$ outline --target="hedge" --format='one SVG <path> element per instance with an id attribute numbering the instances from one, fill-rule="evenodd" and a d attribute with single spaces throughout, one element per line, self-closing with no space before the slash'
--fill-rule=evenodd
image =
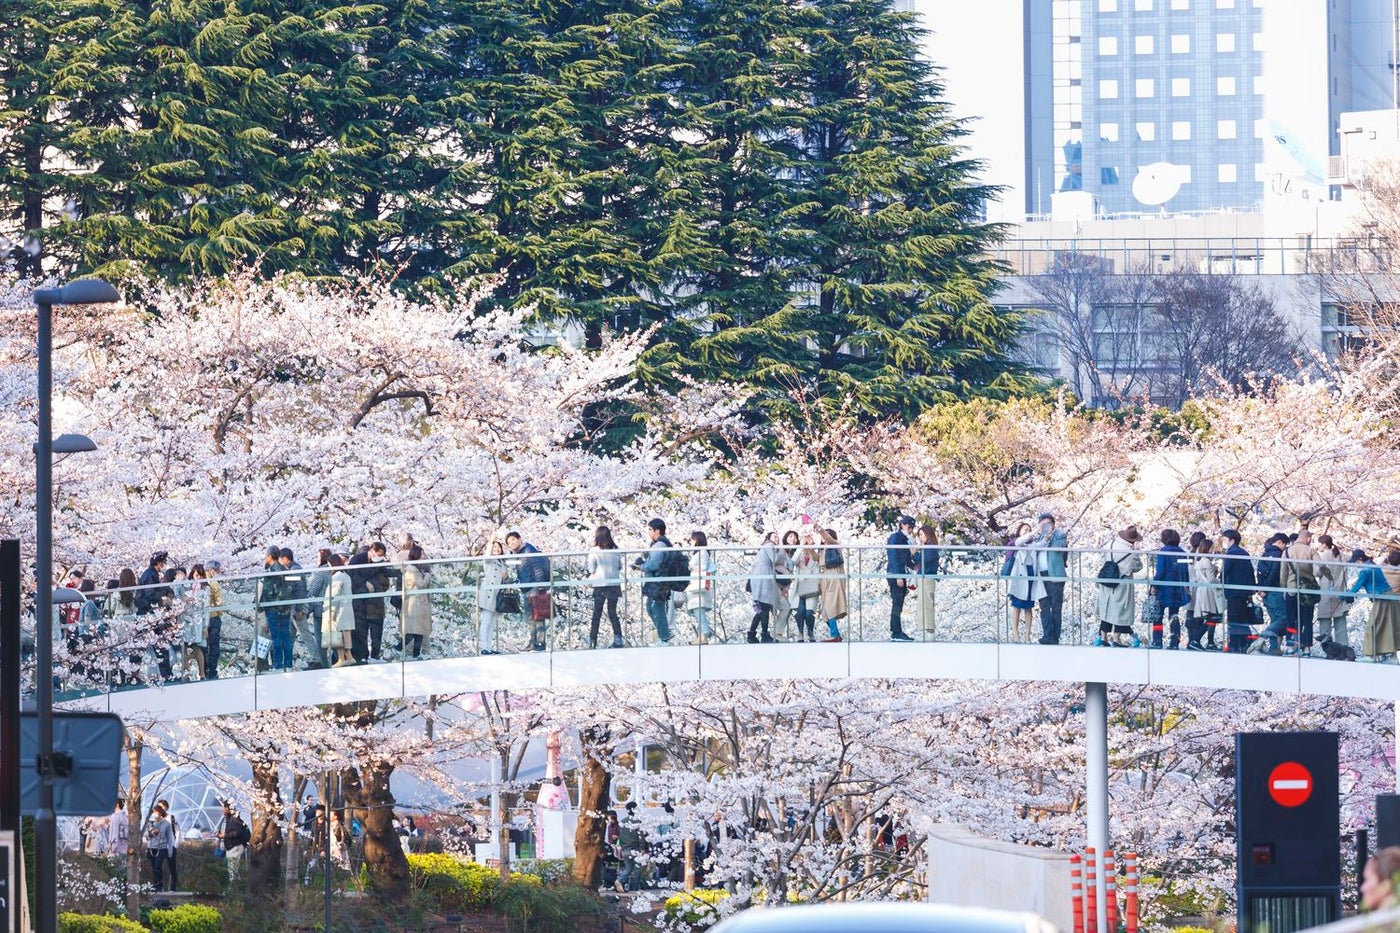
<path id="1" fill-rule="evenodd" d="M 719 918 L 718 905 L 730 896 L 724 889 L 696 889 L 689 892 L 684 892 L 668 898 L 663 904 L 663 913 L 668 921 L 683 923 L 693 928 L 704 928 L 714 924 Z"/>
<path id="2" fill-rule="evenodd" d="M 89 915 L 68 912 L 58 914 L 58 933 L 147 933 L 147 928 L 138 923 L 124 918 L 108 915 Z"/>
<path id="3" fill-rule="evenodd" d="M 222 915 L 213 907 L 195 904 L 184 904 L 170 909 L 152 910 L 149 915 L 149 924 L 153 933 L 222 933 L 223 929 Z"/>

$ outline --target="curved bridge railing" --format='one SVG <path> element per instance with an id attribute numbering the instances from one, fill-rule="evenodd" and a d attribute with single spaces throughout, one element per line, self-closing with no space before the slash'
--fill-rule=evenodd
<path id="1" fill-rule="evenodd" d="M 768 627 L 777 644 L 748 644 L 754 596 L 770 594 L 766 576 L 755 578 L 755 548 L 685 548 L 692 575 L 664 602 L 672 639 L 662 643 L 646 605 L 656 582 L 682 582 L 677 578 L 648 577 L 634 566 L 647 551 L 619 551 L 624 570 L 616 585 L 623 648 L 614 650 L 608 615 L 603 613 L 596 650 L 589 649 L 595 587 L 584 552 L 423 560 L 412 565 L 422 588 L 404 590 L 405 562 L 346 568 L 389 581 L 389 588 L 353 594 L 350 603 L 383 605 L 383 644 L 378 658 L 347 666 L 314 669 L 320 659 L 308 637 L 338 608 L 327 600 L 268 598 L 270 575 L 220 576 L 221 599 L 209 606 L 185 585 L 174 583 L 169 606 L 145 617 L 115 612 L 99 634 L 69 629 L 57 654 L 66 668 L 57 697 L 70 708 L 98 708 L 175 719 L 343 701 L 496 689 L 527 689 L 659 681 L 850 677 L 904 677 L 1037 681 L 1095 681 L 1278 691 L 1400 700 L 1400 666 L 1326 660 L 1319 656 L 1281 657 L 1223 652 L 1099 647 L 1099 599 L 1111 581 L 1120 609 L 1129 605 L 1142 648 L 1152 644 L 1144 614 L 1153 598 L 1152 551 L 1140 552 L 1145 572 L 1116 582 L 1100 578 L 1104 549 L 1064 549 L 1065 584 L 1059 644 L 1040 644 L 1045 604 L 1036 605 L 1032 626 L 1014 626 L 1011 598 L 1026 582 L 1003 572 L 1007 548 L 956 546 L 907 549 L 937 573 L 904 572 L 892 581 L 905 592 L 901 625 L 910 642 L 892 640 L 889 550 L 883 546 L 838 546 L 843 563 L 822 570 L 824 551 L 816 547 L 814 564 L 779 568 L 787 598 L 777 598 Z M 1360 653 L 1368 611 L 1364 594 L 1350 600 L 1359 565 L 1328 561 L 1315 567 L 1318 583 L 1305 597 L 1345 616 L 1348 642 Z M 217 680 L 202 680 L 184 661 L 184 627 L 208 612 L 220 615 L 222 648 Z M 306 614 L 294 649 L 296 671 L 268 669 L 266 611 Z M 1218 577 L 1220 554 L 1202 559 L 1201 574 L 1178 585 L 1206 608 L 1225 605 Z M 427 605 L 432 627 L 417 658 L 402 638 L 404 620 Z M 798 643 L 798 607 L 812 608 L 815 643 Z M 530 593 L 548 593 L 549 617 L 531 620 Z M 520 594 L 520 609 L 491 615 L 501 594 Z M 834 622 L 842 640 L 833 642 L 825 615 L 845 602 L 845 614 Z M 548 561 L 548 579 L 532 580 L 526 559 Z M 1298 598 L 1298 590 L 1253 586 L 1249 592 Z M 170 677 L 161 677 L 157 652 L 170 651 Z M 1211 625 L 1217 645 L 1226 645 L 1226 625 Z M 304 583 L 322 568 L 291 571 Z M 703 605 L 709 632 L 702 640 L 699 623 Z"/>

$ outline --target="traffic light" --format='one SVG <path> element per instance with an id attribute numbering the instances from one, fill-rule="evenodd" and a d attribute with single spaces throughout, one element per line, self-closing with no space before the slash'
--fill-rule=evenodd
<path id="1" fill-rule="evenodd" d="M 1241 733 L 1236 735 L 1236 803 L 1238 912 L 1240 933 L 1291 933 L 1340 918 L 1340 840 L 1338 736 L 1334 733 L 1310 732 L 1306 733 Z"/>

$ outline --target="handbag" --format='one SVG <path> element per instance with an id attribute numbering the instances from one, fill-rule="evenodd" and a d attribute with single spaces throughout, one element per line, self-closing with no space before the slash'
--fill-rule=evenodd
<path id="1" fill-rule="evenodd" d="M 498 591 L 495 598 L 495 612 L 499 614 L 519 614 L 522 610 L 519 590 L 510 589 Z"/>
<path id="2" fill-rule="evenodd" d="M 255 635 L 250 647 L 250 654 L 254 657 L 261 660 L 270 660 L 272 645 L 270 637 L 259 635 Z"/>
<path id="3" fill-rule="evenodd" d="M 221 859 L 226 857 L 226 853 L 223 847 L 216 845 L 213 850 L 212 854 L 214 858 Z"/>
<path id="4" fill-rule="evenodd" d="M 531 621 L 537 622 L 546 621 L 553 617 L 552 600 L 548 591 L 538 591 L 529 595 Z"/>
<path id="5" fill-rule="evenodd" d="M 1143 605 L 1142 618 L 1143 624 L 1152 627 L 1160 627 L 1163 621 L 1164 609 L 1159 591 L 1154 589 L 1148 596 Z"/>

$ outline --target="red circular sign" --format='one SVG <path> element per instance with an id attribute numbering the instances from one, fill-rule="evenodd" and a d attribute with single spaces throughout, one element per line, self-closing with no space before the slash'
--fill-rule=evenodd
<path id="1" fill-rule="evenodd" d="M 1268 780 L 1268 790 L 1273 800 L 1280 805 L 1287 807 L 1295 807 L 1307 802 L 1313 790 L 1313 779 L 1311 773 L 1300 763 L 1290 761 L 1279 764 L 1270 774 Z"/>

